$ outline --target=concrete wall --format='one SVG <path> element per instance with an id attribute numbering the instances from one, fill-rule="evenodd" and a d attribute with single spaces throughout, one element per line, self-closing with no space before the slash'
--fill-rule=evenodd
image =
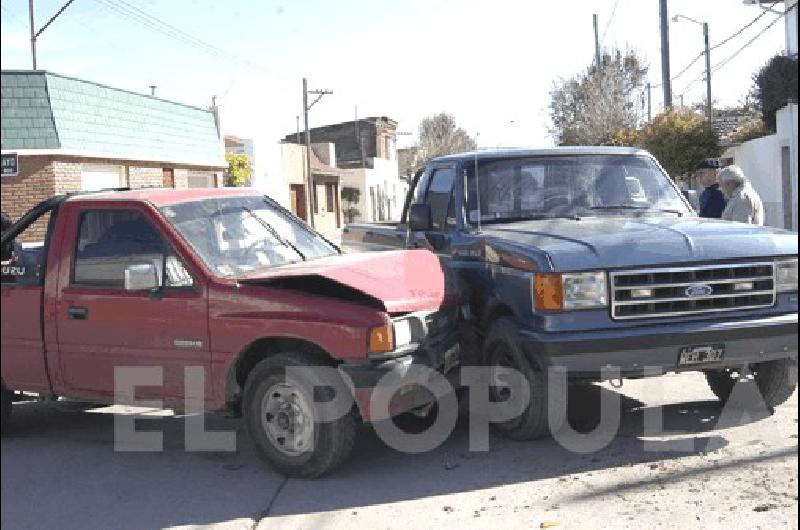
<path id="1" fill-rule="evenodd" d="M 342 186 L 354 187 L 360 190 L 359 202 L 356 206 L 360 213 L 353 222 L 399 221 L 408 187 L 407 182 L 399 178 L 397 160 L 386 160 L 378 158 L 371 160 L 372 169 L 357 168 L 344 170 L 344 175 L 342 179 Z M 383 214 L 383 219 L 381 219 L 381 206 L 378 202 L 382 202 Z M 342 203 L 342 209 L 346 208 L 348 204 Z"/>
<path id="2" fill-rule="evenodd" d="M 776 116 L 777 126 L 777 134 L 749 141 L 728 150 L 723 157 L 732 157 L 736 165 L 740 166 L 749 178 L 764 202 L 767 225 L 797 231 L 798 225 L 798 104 L 791 104 L 778 111 Z M 789 148 L 792 220 L 790 225 L 785 222 L 784 209 L 784 201 L 782 151 L 784 147 Z"/>

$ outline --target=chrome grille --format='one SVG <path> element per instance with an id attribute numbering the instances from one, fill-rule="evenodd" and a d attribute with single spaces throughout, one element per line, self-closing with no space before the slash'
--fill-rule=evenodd
<path id="1" fill-rule="evenodd" d="M 773 306 L 776 300 L 774 263 L 769 262 L 734 264 L 691 267 L 619 271 L 610 273 L 612 319 L 622 319 L 653 318 L 692 314 L 749 309 Z"/>

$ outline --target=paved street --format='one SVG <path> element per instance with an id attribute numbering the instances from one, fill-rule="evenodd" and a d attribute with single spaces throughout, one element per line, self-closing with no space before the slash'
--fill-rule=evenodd
<path id="1" fill-rule="evenodd" d="M 661 388 L 656 381 L 627 381 L 621 390 L 624 413 L 619 435 L 607 449 L 592 455 L 569 454 L 553 441 L 518 443 L 493 437 L 490 453 L 467 453 L 467 426 L 462 424 L 443 447 L 423 455 L 403 455 L 386 448 L 369 429 L 363 432 L 351 461 L 334 476 L 317 481 L 285 480 L 262 465 L 246 435 L 240 432 L 238 453 L 184 453 L 182 420 L 171 417 L 143 421 L 140 428 L 162 428 L 165 432 L 165 453 L 113 453 L 113 416 L 74 403 L 16 405 L 16 430 L 2 440 L 2 528 L 156 528 L 173 526 L 276 529 L 281 528 L 540 528 L 555 524 L 562 528 L 593 527 L 626 528 L 659 527 L 796 528 L 798 511 L 797 395 L 770 417 L 756 413 L 717 425 L 722 410 L 698 375 L 667 376 Z M 646 451 L 642 417 L 645 408 L 658 405 L 662 390 L 665 398 L 664 425 L 670 435 L 646 439 L 661 443 L 661 450 Z M 587 425 L 601 392 L 617 392 L 609 387 L 592 387 L 571 394 L 573 423 Z M 209 420 L 214 428 L 241 428 L 240 422 L 216 417 Z M 668 452 L 676 440 L 693 440 L 692 452 Z"/>

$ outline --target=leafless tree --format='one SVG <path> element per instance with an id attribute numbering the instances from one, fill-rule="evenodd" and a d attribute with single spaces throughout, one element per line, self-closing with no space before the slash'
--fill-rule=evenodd
<path id="1" fill-rule="evenodd" d="M 477 146 L 475 140 L 469 136 L 465 130 L 458 126 L 453 115 L 444 112 L 424 118 L 419 128 L 419 148 L 417 160 L 420 166 L 425 164 L 428 160 L 440 156 L 474 150 Z"/>
<path id="2" fill-rule="evenodd" d="M 645 104 L 644 83 L 648 69 L 633 51 L 623 52 L 616 50 L 603 56 L 599 65 L 593 65 L 575 77 L 557 82 L 551 93 L 550 114 L 552 122 L 551 132 L 559 145 L 592 145 L 615 144 L 625 132 L 637 129 L 643 123 Z"/>

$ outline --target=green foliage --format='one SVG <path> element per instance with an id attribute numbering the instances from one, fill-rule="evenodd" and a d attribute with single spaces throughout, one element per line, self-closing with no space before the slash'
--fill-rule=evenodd
<path id="1" fill-rule="evenodd" d="M 225 157 L 229 167 L 226 173 L 226 182 L 227 186 L 240 187 L 248 185 L 250 179 L 252 175 L 252 170 L 249 156 L 245 154 L 230 153 L 226 153 Z"/>
<path id="2" fill-rule="evenodd" d="M 701 159 L 711 157 L 718 157 L 721 153 L 720 140 L 717 133 L 705 118 L 690 110 L 671 109 L 653 118 L 651 122 L 647 123 L 640 133 L 640 142 L 642 146 L 653 154 L 670 175 L 677 177 L 692 172 Z"/>
<path id="3" fill-rule="evenodd" d="M 600 145 L 630 147 L 635 147 L 639 145 L 640 139 L 640 131 L 634 128 L 622 128 L 607 134 L 607 136 L 601 140 Z"/>
<path id="4" fill-rule="evenodd" d="M 359 202 L 360 198 L 360 189 L 347 186 L 341 188 L 341 194 L 342 200 L 348 204 L 342 211 L 346 223 L 352 223 L 361 213 L 356 206 Z"/>
<path id="5" fill-rule="evenodd" d="M 756 102 L 761 111 L 763 121 L 767 131 L 776 132 L 776 112 L 790 101 L 798 101 L 798 58 L 776 55 L 753 76 L 754 85 L 751 96 Z"/>
<path id="6" fill-rule="evenodd" d="M 360 189 L 346 186 L 341 188 L 341 196 L 343 200 L 349 203 L 358 203 L 360 199 Z"/>

